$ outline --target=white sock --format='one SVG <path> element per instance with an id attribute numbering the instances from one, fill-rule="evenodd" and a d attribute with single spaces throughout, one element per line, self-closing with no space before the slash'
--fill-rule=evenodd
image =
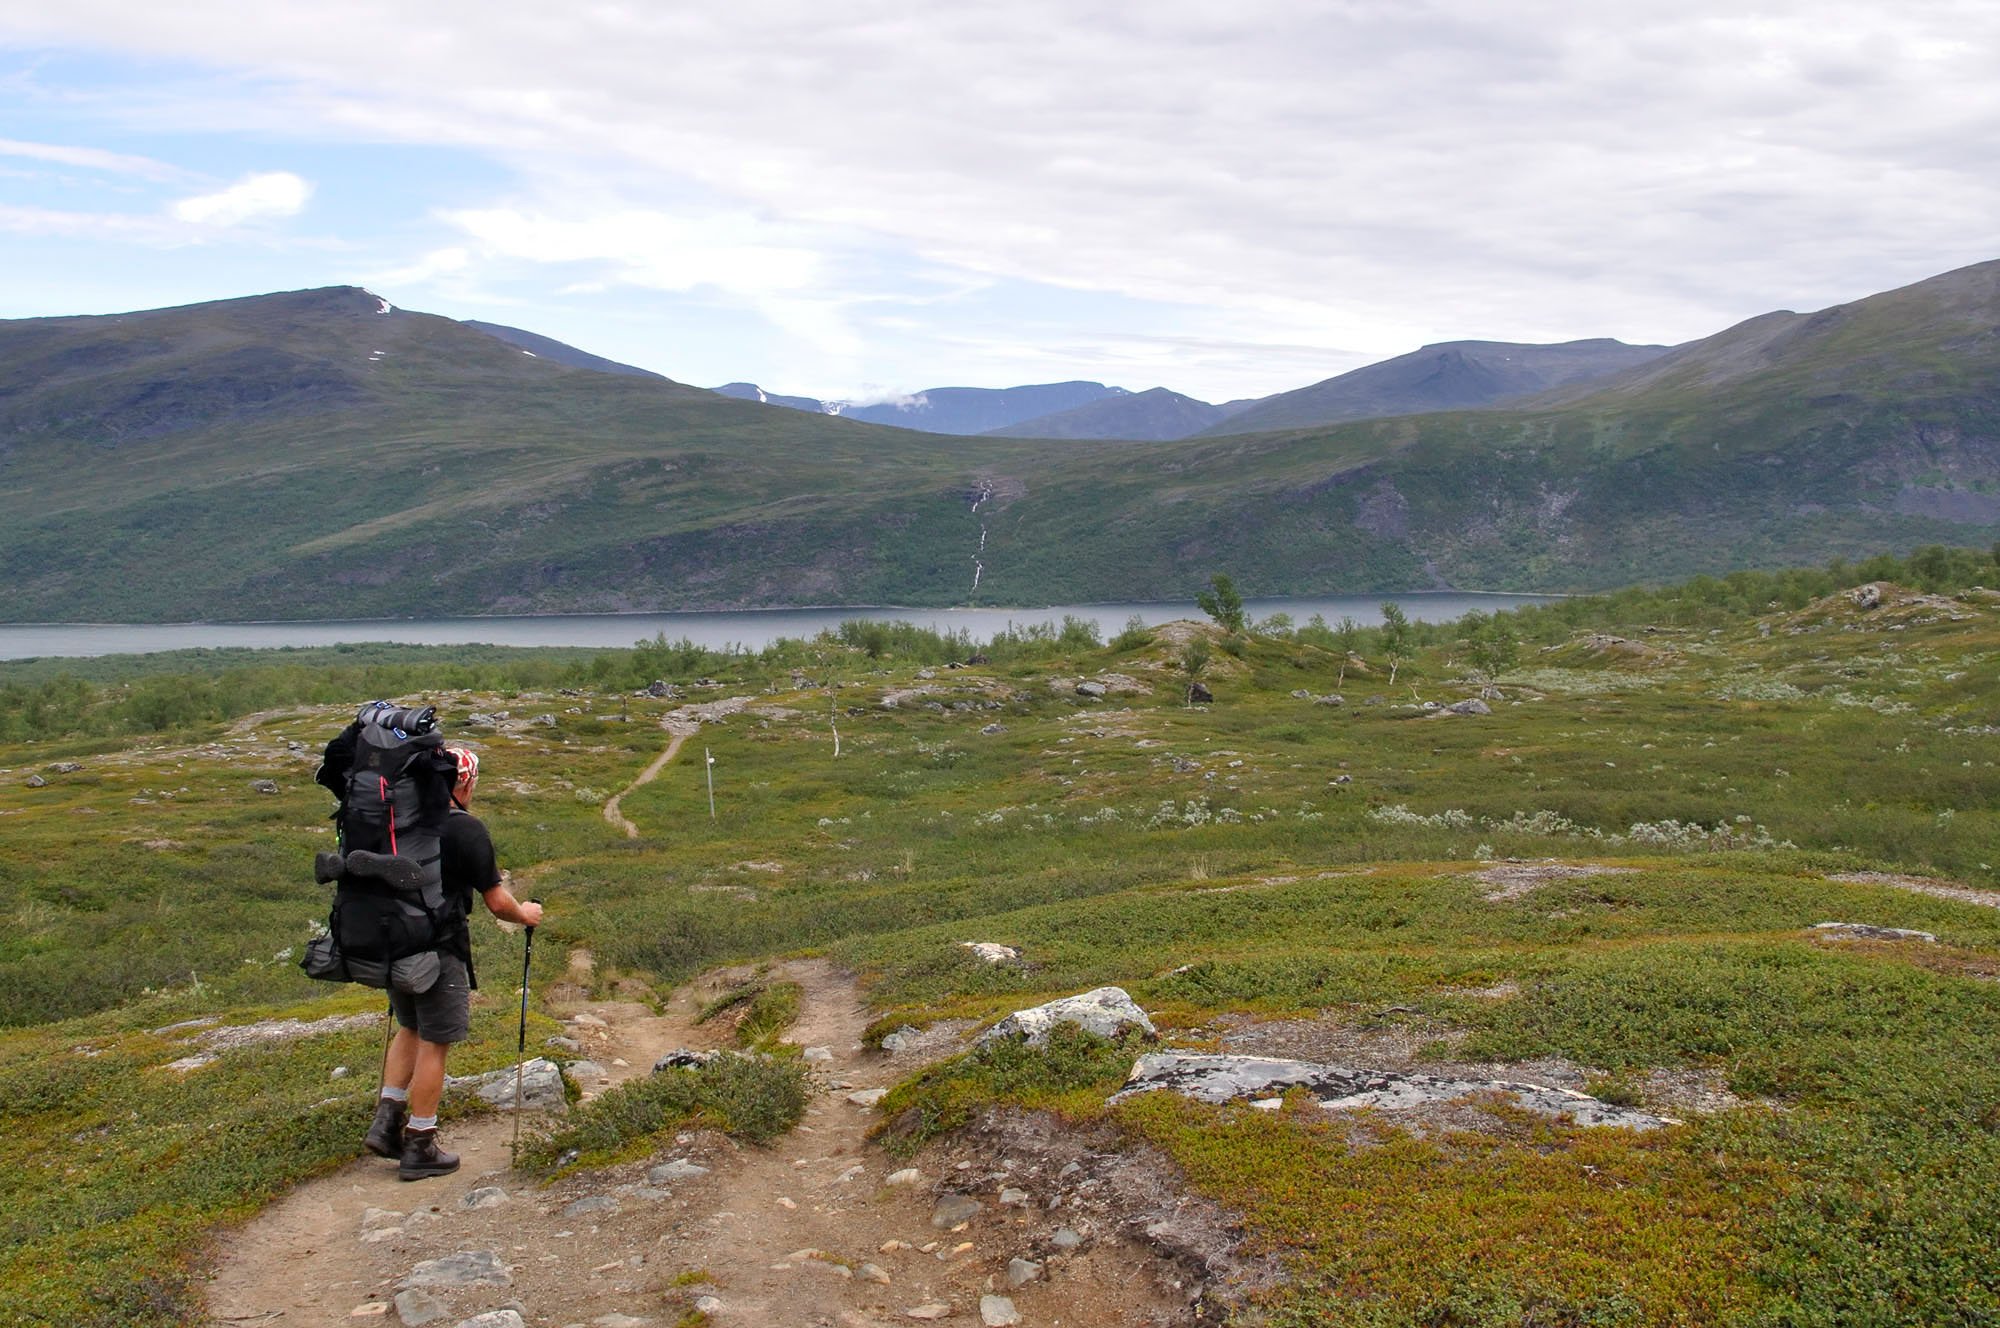
<path id="1" fill-rule="evenodd" d="M 434 1115 L 422 1117 L 412 1116 L 407 1120 L 406 1129 L 417 1131 L 435 1130 L 438 1118 Z"/>
<path id="2" fill-rule="evenodd" d="M 380 1091 L 380 1097 L 388 1100 L 407 1103 L 409 1095 L 408 1087 L 395 1087 L 384 1085 Z"/>

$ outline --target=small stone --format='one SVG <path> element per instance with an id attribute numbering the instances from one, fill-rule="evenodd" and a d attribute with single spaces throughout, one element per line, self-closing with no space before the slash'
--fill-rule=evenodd
<path id="1" fill-rule="evenodd" d="M 873 1108 L 886 1096 L 888 1090 L 879 1088 L 858 1091 L 847 1094 L 847 1101 L 854 1105 L 864 1108 Z"/>
<path id="2" fill-rule="evenodd" d="M 935 1320 L 947 1317 L 951 1312 L 948 1304 L 937 1302 L 932 1302 L 904 1310 L 905 1317 L 918 1320 Z"/>
<path id="3" fill-rule="evenodd" d="M 1043 1271 L 1043 1264 L 1016 1257 L 1009 1260 L 1005 1276 L 1006 1283 L 1009 1289 L 1016 1289 L 1039 1278 Z"/>
<path id="4" fill-rule="evenodd" d="M 934 1228 L 942 1230 L 950 1228 L 967 1221 L 981 1211 L 983 1206 L 976 1198 L 962 1194 L 946 1194 L 937 1201 L 930 1223 Z"/>
<path id="5" fill-rule="evenodd" d="M 609 1025 L 606 1020 L 597 1016 L 586 1013 L 578 1013 L 568 1017 L 567 1022 L 573 1025 L 584 1028 L 605 1028 Z"/>
<path id="6" fill-rule="evenodd" d="M 1002 1206 L 1016 1206 L 1025 1207 L 1030 1203 L 1029 1195 L 1021 1189 L 1009 1187 L 1004 1189 L 1000 1193 L 998 1201 Z"/>
<path id="7" fill-rule="evenodd" d="M 611 1063 L 614 1067 L 623 1068 L 629 1068 L 629 1063 L 623 1059 L 619 1058 L 614 1058 Z"/>
<path id="8" fill-rule="evenodd" d="M 788 1210 L 796 1210 L 798 1204 L 793 1200 L 786 1196 L 779 1196 L 775 1201 L 777 1205 Z"/>
<path id="9" fill-rule="evenodd" d="M 864 1280 L 884 1285 L 890 1284 L 891 1278 L 888 1272 L 873 1262 L 864 1262 L 857 1271 L 859 1276 Z"/>
<path id="10" fill-rule="evenodd" d="M 365 1232 L 359 1237 L 360 1243 L 369 1244 L 384 1243 L 401 1237 L 405 1234 L 403 1226 L 393 1226 L 373 1229 Z"/>
<path id="11" fill-rule="evenodd" d="M 1051 1241 L 1052 1245 L 1059 1250 L 1070 1251 L 1080 1247 L 1083 1243 L 1083 1237 L 1073 1229 L 1066 1227 L 1059 1228 L 1052 1234 Z"/>
<path id="12" fill-rule="evenodd" d="M 815 1247 L 806 1247 L 794 1251 L 784 1256 L 787 1261 L 797 1262 L 824 1259 L 828 1256 L 825 1251 Z"/>
<path id="13" fill-rule="evenodd" d="M 952 1248 L 947 1255 L 940 1257 L 952 1257 L 969 1252 L 974 1248 L 974 1243 L 970 1241 L 963 1241 Z"/>
<path id="14" fill-rule="evenodd" d="M 354 1307 L 349 1313 L 349 1317 L 353 1319 L 372 1319 L 386 1316 L 390 1308 L 389 1302 L 370 1302 Z"/>
<path id="15" fill-rule="evenodd" d="M 608 1077 L 608 1073 L 602 1065 L 587 1059 L 572 1062 L 565 1068 L 570 1077 L 580 1083 L 590 1080 L 600 1080 Z"/>
<path id="16" fill-rule="evenodd" d="M 30 774 L 25 781 L 26 787 L 38 789 L 46 787 L 48 782 L 44 777 L 39 774 Z"/>
<path id="17" fill-rule="evenodd" d="M 647 1173 L 648 1180 L 660 1184 L 689 1179 L 709 1173 L 709 1169 L 683 1158 L 671 1160 L 653 1167 Z"/>
<path id="18" fill-rule="evenodd" d="M 694 1299 L 693 1308 L 701 1313 L 713 1315 L 722 1309 L 723 1303 L 719 1298 L 712 1295 L 703 1295 Z"/>
<path id="19" fill-rule="evenodd" d="M 894 1186 L 915 1185 L 922 1182 L 922 1173 L 915 1168 L 904 1168 L 891 1173 L 885 1178 L 885 1185 Z"/>
<path id="20" fill-rule="evenodd" d="M 556 1035 L 545 1038 L 544 1045 L 573 1052 L 581 1052 L 582 1044 L 575 1039 L 566 1036 Z"/>
<path id="21" fill-rule="evenodd" d="M 483 1209 L 501 1206 L 509 1202 L 509 1196 L 503 1188 L 496 1186 L 488 1186 L 472 1189 L 460 1200 L 460 1206 L 467 1209 Z"/>
<path id="22" fill-rule="evenodd" d="M 832 1051 L 828 1047 L 822 1046 L 806 1047 L 802 1053 L 802 1060 L 808 1063 L 829 1063 L 834 1059 Z"/>
<path id="23" fill-rule="evenodd" d="M 1008 1297 L 996 1295 L 983 1295 L 980 1301 L 980 1312 L 982 1321 L 986 1328 L 1009 1328 L 1022 1322 L 1021 1316 Z"/>
<path id="24" fill-rule="evenodd" d="M 395 1308 L 404 1328 L 416 1328 L 444 1317 L 450 1312 L 443 1302 L 421 1291 L 406 1290 L 398 1293 L 394 1299 Z"/>
<path id="25" fill-rule="evenodd" d="M 511 1273 L 496 1251 L 488 1250 L 461 1251 L 418 1263 L 404 1281 L 404 1288 L 443 1288 L 511 1285 Z"/>
<path id="26" fill-rule="evenodd" d="M 629 1192 L 630 1197 L 643 1202 L 652 1203 L 663 1202 L 672 1198 L 672 1193 L 668 1190 L 639 1186 L 632 1188 Z"/>
<path id="27" fill-rule="evenodd" d="M 878 1247 L 878 1253 L 888 1253 L 909 1250 L 913 1248 L 910 1243 L 897 1239 L 892 1239 L 885 1242 Z"/>
<path id="28" fill-rule="evenodd" d="M 619 1202 L 616 1197 L 606 1194 L 581 1197 L 560 1209 L 560 1216 L 567 1218 L 596 1213 L 616 1214 L 619 1210 Z"/>
<path id="29" fill-rule="evenodd" d="M 330 1074 L 330 1079 L 341 1079 L 349 1076 L 351 1072 L 348 1066 L 335 1066 Z"/>
<path id="30" fill-rule="evenodd" d="M 364 1230 L 393 1225 L 400 1225 L 406 1214 L 395 1210 L 386 1210 L 374 1207 L 366 1207 L 362 1214 L 361 1225 Z"/>
<path id="31" fill-rule="evenodd" d="M 481 1313 L 460 1321 L 456 1328 L 525 1328 L 525 1322 L 520 1313 L 512 1308 L 504 1308 Z"/>

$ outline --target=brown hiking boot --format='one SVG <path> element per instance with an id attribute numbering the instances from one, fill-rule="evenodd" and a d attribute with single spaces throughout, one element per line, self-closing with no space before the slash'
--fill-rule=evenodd
<path id="1" fill-rule="evenodd" d="M 371 1153 L 384 1158 L 398 1159 L 403 1155 L 404 1127 L 408 1115 L 406 1103 L 384 1097 L 378 1100 L 374 1117 L 364 1139 L 364 1145 Z"/>
<path id="2" fill-rule="evenodd" d="M 438 1146 L 436 1128 L 425 1130 L 405 1129 L 398 1178 L 407 1182 L 451 1173 L 460 1166 L 459 1156 L 443 1152 Z"/>

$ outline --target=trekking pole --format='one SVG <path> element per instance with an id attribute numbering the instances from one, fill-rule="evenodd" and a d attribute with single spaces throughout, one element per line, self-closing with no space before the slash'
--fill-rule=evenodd
<path id="1" fill-rule="evenodd" d="M 521 988 L 519 1035 L 517 1046 L 517 1069 L 516 1092 L 513 1107 L 515 1113 L 513 1139 L 510 1148 L 510 1168 L 517 1166 L 521 1113 L 524 1107 L 523 1086 L 525 1063 L 525 1037 L 534 926 L 527 926 L 525 936 L 523 977 Z"/>

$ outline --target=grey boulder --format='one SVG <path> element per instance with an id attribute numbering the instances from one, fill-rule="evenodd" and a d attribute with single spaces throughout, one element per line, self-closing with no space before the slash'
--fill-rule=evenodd
<path id="1" fill-rule="evenodd" d="M 1138 1027 L 1149 1037 L 1156 1036 L 1156 1031 L 1147 1016 L 1121 987 L 1106 986 L 1010 1014 L 979 1037 L 981 1045 L 1006 1037 L 1023 1036 L 1029 1045 L 1044 1045 L 1052 1029 L 1059 1023 L 1073 1023 L 1093 1034 L 1110 1038 L 1126 1027 Z"/>
<path id="2" fill-rule="evenodd" d="M 537 1057 L 518 1067 L 509 1067 L 475 1076 L 450 1078 L 447 1085 L 454 1088 L 470 1088 L 479 1098 L 502 1110 L 514 1110 L 517 1074 L 518 1069 L 522 1107 L 529 1110 L 560 1110 L 567 1106 L 560 1071 L 553 1061 Z"/>

